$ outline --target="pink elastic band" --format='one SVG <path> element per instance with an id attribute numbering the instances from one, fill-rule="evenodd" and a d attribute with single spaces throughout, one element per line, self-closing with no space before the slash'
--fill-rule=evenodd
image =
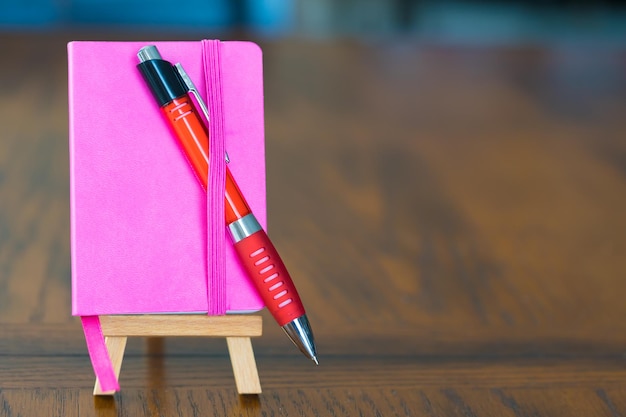
<path id="1" fill-rule="evenodd" d="M 114 372 L 112 363 L 106 347 L 105 341 L 98 316 L 81 316 L 81 320 L 89 354 L 95 374 L 99 381 L 102 391 L 119 391 L 119 384 Z"/>
<path id="2" fill-rule="evenodd" d="M 223 102 L 222 98 L 221 63 L 220 55 L 221 49 L 221 42 L 217 40 L 203 40 L 202 45 L 205 82 L 206 88 L 205 95 L 210 118 L 209 123 L 209 162 L 207 200 L 207 254 L 208 258 L 207 285 L 208 315 L 222 315 L 226 313 L 225 246 L 225 240 L 226 236 L 224 206 L 226 168 L 225 161 L 224 128 Z"/>

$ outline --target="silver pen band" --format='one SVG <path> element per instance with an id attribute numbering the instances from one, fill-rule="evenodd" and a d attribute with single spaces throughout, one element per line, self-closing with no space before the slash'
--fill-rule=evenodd
<path id="1" fill-rule="evenodd" d="M 234 244 L 257 232 L 263 229 L 253 214 L 252 213 L 243 217 L 228 225 Z"/>

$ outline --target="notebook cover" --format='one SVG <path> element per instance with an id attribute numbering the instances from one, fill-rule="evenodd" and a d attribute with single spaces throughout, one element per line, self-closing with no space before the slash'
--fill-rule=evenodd
<path id="1" fill-rule="evenodd" d="M 136 67 L 138 50 L 148 44 L 156 45 L 165 59 L 173 63 L 180 62 L 201 92 L 205 91 L 201 42 L 72 42 L 68 45 L 69 77 L 71 230 L 72 279 L 72 311 L 74 315 L 129 314 L 196 312 L 207 312 L 207 257 L 206 196 L 178 147 L 175 139 Z M 229 167 L 257 218 L 266 227 L 262 64 L 262 53 L 255 44 L 247 42 L 221 42 L 221 63 L 225 145 L 231 161 Z M 225 260 L 226 272 L 226 307 L 229 312 L 254 311 L 263 308 L 263 303 L 239 264 L 231 245 L 227 243 Z"/>

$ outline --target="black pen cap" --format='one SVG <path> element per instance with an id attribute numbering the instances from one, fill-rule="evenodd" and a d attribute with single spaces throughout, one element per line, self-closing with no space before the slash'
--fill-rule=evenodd
<path id="1" fill-rule="evenodd" d="M 188 90 L 176 70 L 171 63 L 162 59 L 156 47 L 151 45 L 143 48 L 137 53 L 140 62 L 137 66 L 159 105 L 161 107 L 176 99 L 188 94 Z"/>

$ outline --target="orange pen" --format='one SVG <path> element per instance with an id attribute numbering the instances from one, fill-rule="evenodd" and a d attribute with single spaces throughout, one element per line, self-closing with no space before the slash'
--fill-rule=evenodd
<path id="1" fill-rule="evenodd" d="M 293 342 L 303 353 L 317 364 L 316 350 L 312 331 L 300 298 L 289 274 L 273 244 L 254 216 L 227 166 L 226 169 L 225 198 L 225 221 L 233 241 L 234 247 L 241 262 L 273 317 Z M 189 95 L 193 92 L 206 114 L 206 107 L 192 82 L 179 64 L 175 66 L 163 59 L 155 46 L 146 46 L 137 53 L 140 61 L 138 68 L 160 107 L 163 114 L 175 133 L 184 154 L 203 188 L 207 190 L 209 137 L 208 130 Z"/>

